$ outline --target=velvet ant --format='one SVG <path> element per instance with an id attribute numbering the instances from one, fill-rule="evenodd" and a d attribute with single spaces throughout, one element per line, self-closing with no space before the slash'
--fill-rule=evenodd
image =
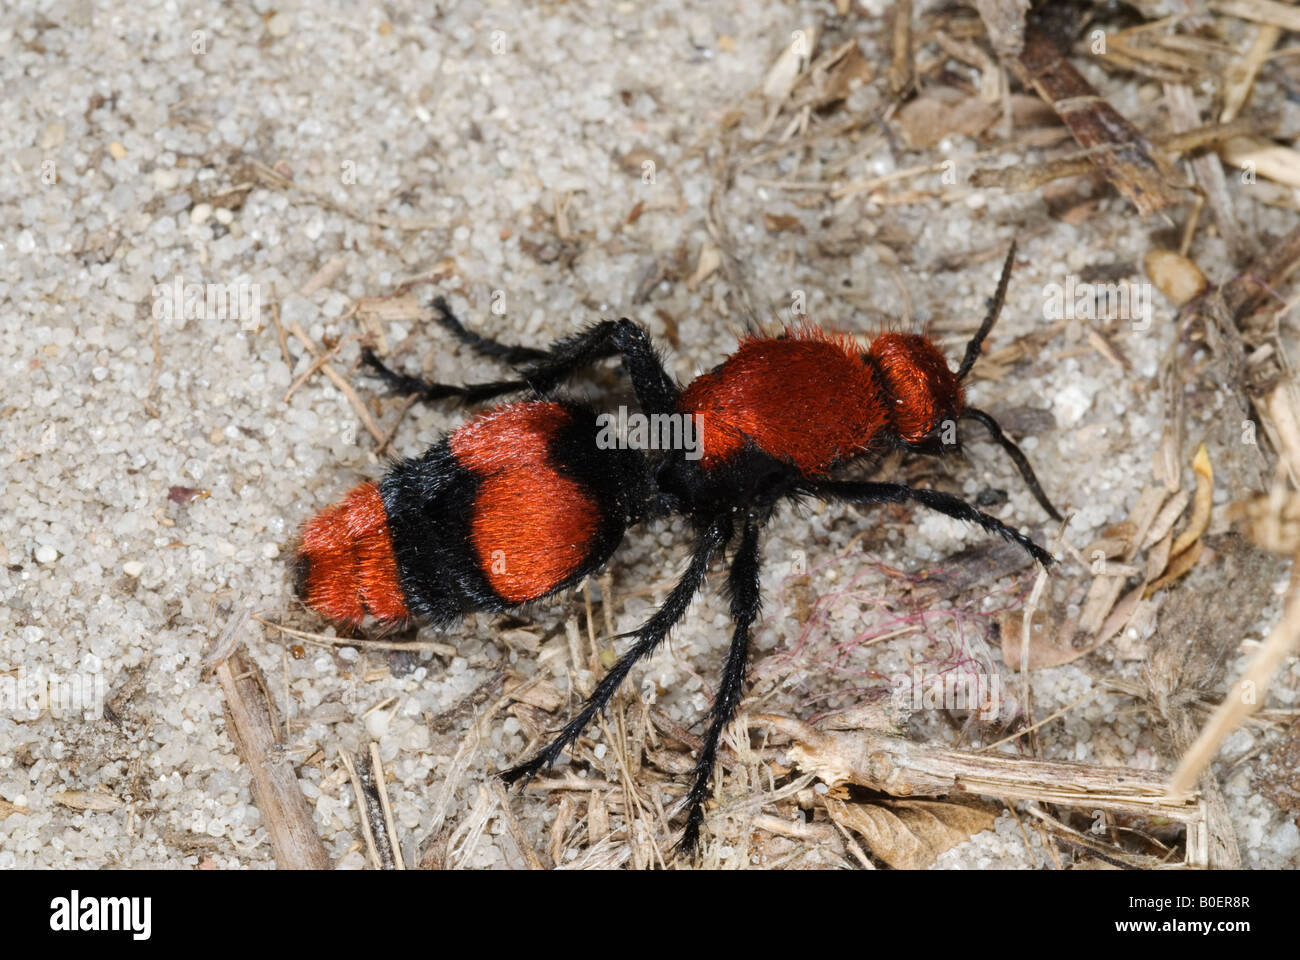
<path id="1" fill-rule="evenodd" d="M 526 781 L 561 755 L 605 706 L 637 662 L 653 654 L 700 590 L 712 560 L 737 538 L 726 580 L 734 632 L 685 805 L 686 819 L 680 847 L 689 854 L 697 843 L 720 738 L 741 700 L 750 631 L 760 609 L 760 530 L 782 501 L 812 498 L 863 505 L 910 502 L 977 525 L 1018 545 L 1046 569 L 1054 560 L 1030 538 L 952 494 L 902 484 L 836 477 L 839 467 L 875 460 L 892 448 L 940 456 L 961 449 L 953 427 L 960 418 L 980 422 L 1006 451 L 1045 512 L 1060 521 L 1023 454 L 987 413 L 965 404 L 962 384 L 1003 306 L 1016 248 L 1012 243 L 990 308 L 954 373 L 938 348 L 922 334 L 882 333 L 863 352 L 851 339 L 809 326 L 792 326 L 775 336 L 747 335 L 726 361 L 682 387 L 669 375 L 643 327 L 628 319 L 602 321 L 543 350 L 503 344 L 466 330 L 441 298 L 435 301 L 439 323 L 468 347 L 514 368 L 515 378 L 456 387 L 394 373 L 367 350 L 363 361 L 393 389 L 430 401 L 450 398 L 472 403 L 522 392 L 531 397 L 480 412 L 418 457 L 397 462 L 380 482 L 363 484 L 306 524 L 298 554 L 298 589 L 307 607 L 354 626 L 368 616 L 387 625 L 412 620 L 448 625 L 469 611 L 509 611 L 580 583 L 608 561 L 631 524 L 671 516 L 685 518 L 695 535 L 690 561 L 658 611 L 627 637 L 633 641 L 576 714 L 539 754 L 500 774 L 507 782 Z M 702 426 L 702 448 L 693 459 L 676 450 L 645 452 L 598 442 L 597 411 L 556 392 L 565 381 L 598 360 L 619 356 L 644 414 L 693 415 Z"/>

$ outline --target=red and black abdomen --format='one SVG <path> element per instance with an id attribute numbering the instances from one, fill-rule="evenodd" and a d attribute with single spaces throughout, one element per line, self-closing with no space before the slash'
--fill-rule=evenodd
<path id="1" fill-rule="evenodd" d="M 682 393 L 678 410 L 702 416 L 702 456 L 699 464 L 706 472 L 732 459 L 749 445 L 780 462 L 792 465 L 807 477 L 823 475 L 833 466 L 876 447 L 890 420 L 877 370 L 849 338 L 839 337 L 811 328 L 799 328 L 782 337 L 746 338 L 722 365 L 692 381 Z"/>
<path id="2" fill-rule="evenodd" d="M 527 401 L 505 405 L 481 413 L 418 457 L 397 463 L 377 486 L 386 519 L 396 584 L 410 616 L 446 624 L 475 609 L 502 610 L 537 599 L 576 583 L 605 562 L 619 543 L 643 486 L 646 466 L 636 451 L 597 448 L 596 412 L 583 405 L 569 402 Z M 313 588 L 318 561 L 307 549 L 308 537 L 320 517 L 305 532 L 303 555 L 310 565 L 302 595 L 308 604 L 339 620 L 338 610 L 312 601 L 322 593 Z"/>
<path id="3" fill-rule="evenodd" d="M 296 557 L 297 592 L 307 606 L 335 620 L 358 624 L 368 616 L 389 622 L 406 620 L 409 615 L 406 600 L 400 585 L 386 511 L 377 485 L 372 482 L 358 485 L 340 501 L 316 514 L 304 527 Z"/>

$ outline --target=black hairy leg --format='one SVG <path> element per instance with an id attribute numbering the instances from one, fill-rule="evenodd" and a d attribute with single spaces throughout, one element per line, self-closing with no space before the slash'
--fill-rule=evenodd
<path id="1" fill-rule="evenodd" d="M 761 604 L 759 573 L 759 523 L 752 516 L 745 521 L 741 540 L 728 575 L 728 591 L 730 595 L 730 611 L 735 627 L 708 726 L 693 773 L 693 782 L 686 799 L 687 820 L 679 848 L 688 856 L 692 855 L 697 845 L 703 817 L 703 804 L 708 795 L 721 736 L 734 717 L 740 703 L 747 664 L 751 625 L 756 620 Z"/>
<path id="2" fill-rule="evenodd" d="M 1046 570 L 1055 562 L 1052 556 L 1034 541 L 958 497 L 938 491 L 910 487 L 896 483 L 857 481 L 830 481 L 812 486 L 808 492 L 823 499 L 865 504 L 914 502 L 956 519 L 977 524 L 985 530 L 1021 547 Z"/>
<path id="3" fill-rule="evenodd" d="M 509 345 L 467 329 L 454 314 L 445 298 L 439 296 L 433 301 L 433 305 L 438 314 L 436 321 L 462 343 L 468 346 L 482 356 L 500 360 L 508 365 L 515 366 L 542 359 L 548 355 L 545 350 L 516 345 Z"/>
<path id="4" fill-rule="evenodd" d="M 598 713 L 602 712 L 635 664 L 655 651 L 671 629 L 684 615 L 703 582 L 714 553 L 726 544 L 733 532 L 730 518 L 722 517 L 710 524 L 698 538 L 687 568 L 662 605 L 649 620 L 629 636 L 635 637 L 635 642 L 600 682 L 576 716 L 566 724 L 555 738 L 532 758 L 500 774 L 507 783 L 521 781 L 525 784 L 544 767 L 551 767 L 567 747 L 575 741 Z"/>
<path id="5" fill-rule="evenodd" d="M 490 382 L 470 385 L 458 385 L 437 383 L 419 377 L 396 372 L 382 362 L 368 346 L 361 351 L 361 362 L 384 382 L 391 392 L 416 396 L 421 402 L 432 402 L 455 397 L 466 403 L 475 403 L 528 388 L 518 380 Z"/>
<path id="6" fill-rule="evenodd" d="M 462 385 L 441 384 L 394 372 L 386 366 L 367 348 L 362 351 L 362 360 L 396 392 L 413 394 L 425 402 L 455 397 L 471 404 L 515 392 L 531 391 L 543 396 L 599 360 L 621 355 L 640 404 L 647 413 L 668 413 L 674 411 L 679 389 L 664 367 L 644 328 L 630 319 L 599 321 L 582 332 L 560 340 L 538 356 L 516 366 L 517 379 Z M 506 352 L 516 349 L 485 338 L 479 338 L 490 350 L 499 348 Z M 471 338 L 479 335 L 464 331 Z"/>

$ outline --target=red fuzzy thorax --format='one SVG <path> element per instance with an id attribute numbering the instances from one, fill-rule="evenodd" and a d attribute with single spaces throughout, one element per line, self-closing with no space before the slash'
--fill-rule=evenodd
<path id="1" fill-rule="evenodd" d="M 721 366 L 694 379 L 679 399 L 679 411 L 701 417 L 702 466 L 707 469 L 736 455 L 750 439 L 759 449 L 780 460 L 791 463 L 807 475 L 822 475 L 835 463 L 868 449 L 887 422 L 875 371 L 863 362 L 861 353 L 850 338 L 834 336 L 813 328 L 796 328 L 784 337 L 747 337 Z"/>
<path id="2" fill-rule="evenodd" d="M 549 453 L 557 433 L 572 422 L 571 414 L 561 405 L 547 402 L 521 402 L 500 407 L 475 418 L 450 436 L 450 450 L 460 464 L 480 480 L 470 520 L 470 541 L 481 573 L 498 596 L 511 603 L 522 603 L 545 595 L 567 578 L 586 561 L 597 533 L 601 514 L 600 506 L 576 479 L 557 470 Z"/>
<path id="3" fill-rule="evenodd" d="M 898 440 L 908 443 L 921 442 L 942 419 L 960 413 L 961 389 L 939 349 L 919 335 L 885 334 L 874 339 L 866 356 L 851 338 L 801 326 L 780 337 L 747 336 L 724 364 L 692 381 L 680 396 L 679 411 L 701 416 L 702 467 L 706 470 L 730 459 L 751 442 L 763 452 L 796 467 L 808 477 L 825 475 L 835 464 L 888 447 Z"/>
<path id="4" fill-rule="evenodd" d="M 299 550 L 300 574 L 300 594 L 307 605 L 333 619 L 355 625 L 360 624 L 367 614 L 380 621 L 404 621 L 409 615 L 400 584 L 384 505 L 375 483 L 364 483 L 351 490 L 342 501 L 320 512 L 305 525 Z"/>

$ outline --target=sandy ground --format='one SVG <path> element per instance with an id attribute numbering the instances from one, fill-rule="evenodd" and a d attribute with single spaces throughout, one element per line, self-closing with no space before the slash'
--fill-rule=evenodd
<path id="1" fill-rule="evenodd" d="M 672 370 L 684 379 L 725 357 L 747 315 L 771 324 L 801 298 L 814 321 L 861 335 L 925 323 L 954 357 L 982 314 L 1010 239 L 1023 245 L 994 348 L 1045 328 L 1044 290 L 1096 266 L 1135 265 L 1151 242 L 1120 198 L 1099 187 L 1097 210 L 1077 225 L 1050 217 L 1042 196 L 985 191 L 894 206 L 773 187 L 769 181 L 859 180 L 936 160 L 864 131 L 735 169 L 778 141 L 755 91 L 797 27 L 826 20 L 831 7 L 748 0 L 724 4 L 474 2 L 412 11 L 404 5 L 103 3 L 9 4 L 0 27 L 0 369 L 0 676 L 81 680 L 103 693 L 88 711 L 15 707 L 0 712 L 0 867 L 274 866 L 246 771 L 226 733 L 220 689 L 199 663 L 237 606 L 310 632 L 334 632 L 291 600 L 285 566 L 299 524 L 360 480 L 381 475 L 385 464 L 352 404 L 292 335 L 281 342 L 272 315 L 326 347 L 399 455 L 415 454 L 464 417 L 453 407 L 404 408 L 354 369 L 362 333 L 391 351 L 393 363 L 448 381 L 494 378 L 500 370 L 439 338 L 418 307 L 439 291 L 478 329 L 537 345 L 600 316 L 633 316 L 669 347 Z M 303 644 L 254 622 L 245 639 L 287 724 L 286 741 L 329 855 L 340 868 L 365 866 L 355 801 L 338 756 L 379 746 L 404 857 L 480 868 L 520 864 L 490 776 L 525 751 L 532 723 L 555 727 L 593 676 L 581 593 L 515 622 L 473 617 L 458 629 L 419 638 L 454 645 L 455 656 Z M 806 719 L 854 705 L 875 685 L 952 645 L 1001 667 L 986 611 L 1019 603 L 1033 579 L 1027 567 L 935 612 L 916 633 L 869 646 L 899 576 L 984 541 L 959 523 L 903 509 L 864 514 L 840 507 L 783 513 L 764 540 L 766 614 L 755 636 L 756 659 L 782 677 L 752 706 Z M 1088 322 L 1069 323 L 1038 351 L 971 389 L 1022 441 L 1046 488 L 1071 517 L 1065 536 L 1080 547 L 1126 515 L 1149 480 L 1162 414 L 1154 379 L 1174 312 L 1157 296 L 1149 329 L 1109 325 L 1127 367 L 1090 347 Z M 1099 672 L 1137 679 L 1142 665 L 1109 650 L 1032 676 L 1038 717 L 1095 694 L 1041 734 L 1045 757 L 1168 769 L 1175 760 L 1132 700 L 1095 682 Z M 644 733 L 647 701 L 698 733 L 729 633 L 717 575 L 667 649 L 634 675 L 619 713 L 563 776 L 605 781 L 610 738 Z M 629 845 L 624 816 L 590 790 L 511 796 L 511 809 L 531 845 L 566 862 L 648 863 L 673 840 L 661 815 L 640 820 Z M 685 553 L 682 531 L 670 525 L 630 533 L 603 586 L 593 585 L 597 627 L 633 628 L 670 587 Z M 1218 767 L 1247 866 L 1297 866 L 1297 826 L 1254 790 L 1249 756 L 1268 732 L 1234 734 Z M 997 447 L 973 438 L 966 460 L 918 472 L 1044 539 L 1054 531 Z M 735 774 L 723 792 L 742 805 L 717 823 L 709 862 L 733 866 L 840 862 L 815 844 L 764 848 L 745 827 L 744 797 L 767 786 Z M 952 867 L 1050 865 L 1041 843 L 1003 813 L 994 827 L 939 858 Z M 551 713 L 492 708 L 505 684 L 539 672 L 564 697 Z M 1287 230 L 1295 218 L 1236 191 L 1254 234 Z M 249 309 L 224 318 L 184 297 L 230 283 Z M 1278 616 L 1275 598 L 1258 609 L 1230 659 L 1228 677 Z M 848 24 L 870 62 L 885 63 L 888 38 L 867 14 Z M 1207 231 L 1192 252 L 1212 279 L 1230 274 L 1221 240 Z M 858 87 L 829 122 L 881 109 L 879 82 Z M 1160 121 L 1161 105 L 1127 90 L 1115 99 L 1139 124 Z M 1295 708 L 1300 672 L 1291 661 L 1269 704 Z M 417 279 L 409 300 L 365 312 L 353 308 Z M 671 758 L 662 758 L 652 809 L 674 799 Z M 960 162 L 984 145 L 954 136 L 935 149 Z M 952 725 L 921 716 L 912 735 L 953 739 Z M 728 252 L 718 270 L 688 282 L 715 243 Z M 1060 604 L 1079 603 L 1078 570 L 1055 587 Z M 579 387 L 603 397 L 620 382 L 607 370 Z M 733 149 L 730 183 L 717 175 L 724 136 Z M 807 621 L 807 606 L 830 597 L 824 618 Z M 812 576 L 793 584 L 791 563 L 806 562 Z"/>

